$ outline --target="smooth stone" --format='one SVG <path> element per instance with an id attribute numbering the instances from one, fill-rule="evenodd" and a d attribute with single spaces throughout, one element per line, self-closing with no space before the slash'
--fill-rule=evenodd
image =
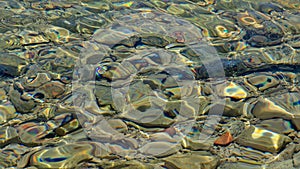
<path id="1" fill-rule="evenodd" d="M 298 92 L 288 92 L 290 93 L 279 94 L 271 97 L 265 98 L 261 97 L 254 103 L 252 108 L 251 110 L 252 114 L 258 118 L 263 119 L 281 118 L 289 120 L 296 118 L 299 116 L 299 98 L 300 96 Z"/>
<path id="2" fill-rule="evenodd" d="M 123 157 L 131 157 L 135 155 L 136 155 L 137 151 L 136 149 L 132 149 L 131 147 L 128 147 L 127 143 L 124 143 L 122 139 L 121 144 L 123 145 L 118 144 L 114 144 L 112 143 L 106 144 L 114 155 L 117 155 Z"/>
<path id="3" fill-rule="evenodd" d="M 2 124 L 13 118 L 17 116 L 15 107 L 9 102 L 7 102 L 3 104 L 0 104 L 0 124 Z"/>
<path id="4" fill-rule="evenodd" d="M 138 150 L 142 153 L 146 155 L 148 155 L 156 157 L 163 157 L 171 155 L 177 152 L 181 149 L 181 147 L 180 145 L 175 143 L 164 142 L 158 141 L 160 142 L 151 142 L 146 144 Z"/>
<path id="5" fill-rule="evenodd" d="M 23 67 L 27 64 L 26 63 L 25 59 L 21 58 L 14 54 L 9 54 L 6 52 L 4 52 L 0 54 L 0 61 L 1 59 L 0 68 L 0 74 L 2 74 L 12 76 L 19 76 L 21 72 L 22 68 Z"/>
<path id="6" fill-rule="evenodd" d="M 163 141 L 168 142 L 175 143 L 181 140 L 180 136 L 179 138 L 174 137 L 174 138 L 167 133 L 165 132 L 157 132 L 159 133 L 154 133 L 149 136 L 151 141 Z"/>
<path id="7" fill-rule="evenodd" d="M 264 151 L 275 153 L 282 149 L 286 144 L 292 141 L 290 138 L 284 135 L 280 134 L 267 130 L 253 126 L 250 126 L 241 133 L 236 140 L 237 143 L 244 146 L 248 146 L 259 150 Z"/>
<path id="8" fill-rule="evenodd" d="M 72 119 L 72 120 L 63 125 L 62 126 L 55 129 L 55 133 L 59 135 L 59 136 L 63 136 L 80 128 L 80 122 L 76 119 Z"/>
<path id="9" fill-rule="evenodd" d="M 256 75 L 256 76 L 248 78 L 247 80 L 254 86 L 256 87 L 261 91 L 263 91 L 269 88 L 271 88 L 279 84 L 279 81 L 273 77 L 272 76 L 262 75 Z"/>
<path id="10" fill-rule="evenodd" d="M 82 129 L 78 129 L 80 130 L 77 130 L 73 132 L 72 132 L 69 134 L 64 136 L 63 139 L 64 140 L 66 141 L 64 142 L 75 142 L 81 140 L 87 140 L 89 139 L 84 130 Z"/>
<path id="11" fill-rule="evenodd" d="M 34 101 L 33 100 L 25 101 L 22 99 L 21 100 L 21 95 L 17 90 L 11 89 L 9 93 L 9 97 L 11 102 L 12 102 L 15 107 L 16 110 L 21 113 L 29 113 L 36 105 Z"/>
<path id="12" fill-rule="evenodd" d="M 51 79 L 51 77 L 46 73 L 38 73 L 36 77 L 34 79 L 30 80 L 27 78 L 25 78 L 26 83 L 25 81 L 24 86 L 26 88 L 35 88 L 39 87 L 44 84 L 50 81 Z"/>
<path id="13" fill-rule="evenodd" d="M 173 119 L 165 116 L 162 109 L 160 108 L 149 108 L 142 112 L 142 111 L 135 109 L 131 109 L 130 107 L 130 109 L 120 115 L 120 118 L 124 118 L 135 122 L 144 127 L 169 127 L 176 121 Z"/>
<path id="14" fill-rule="evenodd" d="M 214 139 L 209 139 L 204 142 L 202 141 L 198 141 L 191 138 L 185 137 L 183 138 L 181 143 L 184 148 L 192 150 L 208 150 L 212 147 L 214 143 Z"/>
<path id="15" fill-rule="evenodd" d="M 293 124 L 299 131 L 300 127 L 299 122 L 300 117 L 299 110 L 299 98 L 300 96 L 298 92 L 289 92 L 291 93 L 286 93 L 273 96 L 274 97 L 264 98 L 260 97 L 257 101 L 253 103 L 251 110 L 250 110 L 253 115 L 258 118 L 263 119 L 282 118 L 287 120 L 291 120 Z"/>
<path id="16" fill-rule="evenodd" d="M 45 96 L 43 97 L 48 98 L 56 98 L 62 94 L 65 90 L 64 84 L 58 81 L 50 81 L 52 82 L 48 82 L 44 84 L 37 89 L 37 92 L 41 91 Z"/>
<path id="17" fill-rule="evenodd" d="M 223 111 L 223 116 L 234 117 L 241 116 L 243 112 L 242 110 L 244 103 L 242 102 L 238 102 L 230 101 L 230 100 L 226 98 L 226 102 L 224 103 L 217 103 L 219 102 L 214 103 L 207 107 L 204 111 L 206 114 L 212 109 L 218 109 Z"/>
<path id="18" fill-rule="evenodd" d="M 30 161 L 30 165 L 40 168 L 76 168 L 80 162 L 84 161 L 88 161 L 92 159 L 95 154 L 95 151 L 98 156 L 99 157 L 103 157 L 108 155 L 109 153 L 108 149 L 103 149 L 104 146 L 103 146 L 99 148 L 99 143 L 94 144 L 89 142 L 83 142 L 81 143 L 77 143 L 66 144 L 52 148 L 47 148 L 36 152 L 32 155 L 31 156 Z"/>
<path id="19" fill-rule="evenodd" d="M 199 168 L 204 169 L 211 169 L 216 168 L 219 160 L 215 157 L 211 155 L 202 155 L 195 153 L 196 154 L 193 153 L 189 154 L 185 154 L 175 155 L 168 157 L 162 160 L 166 163 L 165 164 L 166 168 L 171 169 L 188 169 L 186 168 L 197 169 Z"/>
<path id="20" fill-rule="evenodd" d="M 135 34 L 134 33 L 128 34 L 124 34 L 118 31 L 112 30 L 99 29 L 94 33 L 93 37 L 96 42 L 107 45 L 108 46 L 112 46 L 118 43 L 122 40 L 126 39 L 126 38 L 131 36 Z"/>
<path id="21" fill-rule="evenodd" d="M 244 99 L 247 98 L 248 94 L 244 88 L 239 85 L 235 84 L 237 83 L 231 82 L 225 87 L 223 92 L 219 92 L 224 95 L 223 96 L 232 98 L 240 100 L 240 99 Z"/>
<path id="22" fill-rule="evenodd" d="M 52 131 L 47 124 L 41 124 L 33 122 L 26 122 L 28 123 L 24 123 L 17 127 L 18 134 L 20 139 L 22 143 L 29 144 L 37 144 L 43 142 L 43 139 L 41 139 Z"/>
<path id="23" fill-rule="evenodd" d="M 4 127 L 0 128 L 0 146 L 6 145 L 7 144 L 12 140 L 17 138 L 18 136 L 17 130 L 15 128 L 8 126 L 6 127 Z"/>
<path id="24" fill-rule="evenodd" d="M 110 119 L 106 121 L 108 122 L 108 124 L 113 128 L 118 131 L 122 133 L 126 133 L 128 130 L 128 128 L 126 124 L 120 119 Z"/>
<path id="25" fill-rule="evenodd" d="M 257 118 L 264 119 L 280 118 L 291 119 L 293 116 L 293 114 L 284 109 L 269 99 L 265 98 L 259 98 L 257 102 L 254 105 L 251 111 L 253 115 L 257 117 Z"/>
<path id="26" fill-rule="evenodd" d="M 290 133 L 290 132 L 294 131 L 292 127 L 292 124 L 288 121 L 282 119 L 276 118 L 278 119 L 272 119 L 264 120 L 260 123 L 255 126 L 260 127 L 277 133 L 282 134 Z"/>
<path id="27" fill-rule="evenodd" d="M 52 26 L 48 26 L 45 31 L 44 31 L 48 39 L 49 39 L 53 42 L 55 42 L 59 44 L 67 43 L 68 42 L 70 38 L 70 34 L 69 30 L 66 29 L 61 27 L 54 26 L 50 25 Z"/>
<path id="28" fill-rule="evenodd" d="M 186 100 L 172 101 L 167 102 L 166 107 L 166 111 L 173 112 L 171 111 L 177 110 L 179 114 L 180 115 L 186 118 L 193 118 L 198 113 L 198 109 L 197 109 L 199 104 L 199 100 L 193 98 L 193 100 L 189 101 Z M 195 106 L 191 105 L 193 102 L 191 101 L 196 101 Z"/>

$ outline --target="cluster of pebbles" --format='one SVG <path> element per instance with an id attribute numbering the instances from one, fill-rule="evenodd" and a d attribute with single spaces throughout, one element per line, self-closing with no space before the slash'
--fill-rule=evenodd
<path id="1" fill-rule="evenodd" d="M 267 0 L 263 2 L 243 0 L 185 0 L 161 1 L 157 0 L 137 1 L 124 0 L 40 1 L 33 0 L 19 1 L 0 1 L 0 148 L 0 168 L 104 168 L 187 169 L 191 168 L 212 169 L 264 169 L 300 168 L 300 53 L 300 7 L 298 0 Z"/>

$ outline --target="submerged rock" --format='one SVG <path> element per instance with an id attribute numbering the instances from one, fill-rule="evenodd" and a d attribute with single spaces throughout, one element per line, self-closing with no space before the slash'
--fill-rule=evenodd
<path id="1" fill-rule="evenodd" d="M 193 152 L 189 154 L 183 154 L 170 156 L 162 160 L 166 163 L 163 165 L 169 169 L 185 169 L 190 168 L 209 169 L 213 169 L 217 167 L 218 163 L 219 160 L 215 157 L 208 154 L 205 154 L 201 155 L 201 153 L 193 153 Z"/>
<path id="2" fill-rule="evenodd" d="M 47 148 L 37 151 L 30 156 L 29 165 L 38 167 L 39 168 L 74 168 L 78 166 L 80 162 L 84 161 L 88 161 L 92 159 L 94 157 L 92 156 L 102 157 L 106 156 L 109 154 L 109 150 L 99 143 L 87 143 L 82 142 L 84 143 L 76 143 L 63 145 L 56 147 L 51 148 Z M 25 156 L 22 158 L 26 158 Z"/>
<path id="3" fill-rule="evenodd" d="M 272 152 L 274 153 L 279 151 L 288 143 L 292 141 L 290 138 L 284 135 L 280 134 L 267 130 L 253 126 L 249 126 L 251 127 L 246 128 L 237 138 L 236 142 L 244 146 L 248 146 L 262 151 Z"/>
<path id="4" fill-rule="evenodd" d="M 12 102 L 8 102 L 0 104 L 0 124 L 2 124 L 9 121 L 11 119 L 17 116 L 16 111 L 16 110 L 13 104 L 10 103 Z"/>

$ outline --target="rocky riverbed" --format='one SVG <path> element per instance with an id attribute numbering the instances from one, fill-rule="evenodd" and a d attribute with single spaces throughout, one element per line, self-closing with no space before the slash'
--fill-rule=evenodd
<path id="1" fill-rule="evenodd" d="M 0 1 L 0 153 L 0 168 L 53 168 L 154 169 L 267 169 L 300 168 L 300 53 L 300 4 L 298 0 L 265 0 L 261 2 L 245 0 L 155 0 L 137 1 L 123 0 L 41 1 L 31 0 L 17 1 Z"/>

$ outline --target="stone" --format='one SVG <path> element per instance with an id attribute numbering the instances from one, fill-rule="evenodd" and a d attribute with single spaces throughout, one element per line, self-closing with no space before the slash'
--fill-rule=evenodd
<path id="1" fill-rule="evenodd" d="M 16 110 L 21 113 L 28 113 L 33 110 L 33 109 L 36 105 L 33 100 L 26 101 L 22 99 L 21 100 L 21 95 L 17 90 L 11 89 L 9 93 L 9 98 L 11 102 L 12 102 Z"/>
<path id="2" fill-rule="evenodd" d="M 23 67 L 27 64 L 25 60 L 26 59 L 21 58 L 14 54 L 2 53 L 0 55 L 1 64 L 0 62 L 0 74 L 11 76 L 19 76 Z"/>
<path id="3" fill-rule="evenodd" d="M 0 145 L 1 147 L 12 142 L 13 140 L 17 141 L 18 136 L 17 131 L 15 128 L 8 126 L 4 127 L 1 127 L 0 130 Z"/>
<path id="4" fill-rule="evenodd" d="M 42 143 L 43 141 L 43 137 L 44 137 L 51 132 L 52 132 L 51 128 L 47 124 L 31 122 L 27 122 L 22 124 L 17 127 L 18 135 L 22 143 L 29 145 Z"/>
<path id="5" fill-rule="evenodd" d="M 216 145 L 220 145 L 225 146 L 229 144 L 233 141 L 233 138 L 230 132 L 228 131 L 226 132 L 215 140 L 214 144 Z"/>
<path id="6" fill-rule="evenodd" d="M 83 142 L 81 143 L 75 143 L 67 144 L 51 148 L 46 148 L 38 151 L 31 155 L 30 160 L 30 165 L 33 166 L 40 168 L 73 168 L 77 167 L 80 162 L 85 161 L 91 160 L 95 154 L 96 149 L 100 150 L 97 150 L 99 157 L 103 157 L 108 155 L 110 150 L 106 149 L 102 149 L 102 147 L 99 149 L 99 145 L 97 145 L 101 143 L 96 143 L 96 144 L 85 142 L 87 143 Z M 101 155 L 99 155 L 99 151 L 101 152 Z"/>
<path id="7" fill-rule="evenodd" d="M 48 82 L 44 84 L 37 89 L 37 93 L 40 92 L 44 95 L 45 98 L 56 98 L 61 95 L 65 91 L 64 86 L 64 84 L 58 81 L 50 81 L 52 82 Z"/>
<path id="8" fill-rule="evenodd" d="M 284 135 L 280 134 L 254 126 L 250 126 L 244 130 L 237 138 L 236 141 L 237 143 L 242 145 L 251 147 L 258 150 L 270 152 L 275 153 L 282 149 L 286 144 L 292 141 L 290 138 Z"/>
<path id="9" fill-rule="evenodd" d="M 200 169 L 211 169 L 216 168 L 219 160 L 215 157 L 210 155 L 198 155 L 196 152 L 195 154 L 191 153 L 192 154 L 183 154 L 175 155 L 168 157 L 162 160 L 165 162 L 164 166 L 169 169 L 185 169 L 189 168 Z"/>
<path id="10" fill-rule="evenodd" d="M 110 119 L 107 121 L 110 126 L 116 130 L 122 133 L 124 133 L 128 132 L 128 128 L 126 124 L 127 123 L 125 123 L 120 119 Z"/>
<path id="11" fill-rule="evenodd" d="M 179 144 L 166 142 L 158 141 L 156 142 L 151 142 L 147 143 L 139 149 L 140 152 L 146 155 L 148 155 L 156 157 L 163 157 L 171 155 L 177 152 L 181 149 L 181 146 Z"/>
<path id="12" fill-rule="evenodd" d="M 283 119 L 277 118 L 278 119 L 273 119 L 263 120 L 258 124 L 255 126 L 259 127 L 275 132 L 280 134 L 284 134 L 292 132 L 293 130 L 291 122 Z"/>
<path id="13" fill-rule="evenodd" d="M 11 102 L 8 101 L 5 103 L 0 104 L 0 124 L 2 124 L 13 118 L 17 116 L 15 107 L 14 106 Z"/>
<path id="14" fill-rule="evenodd" d="M 209 139 L 204 142 L 202 141 L 198 141 L 192 138 L 184 137 L 182 140 L 182 146 L 187 149 L 194 150 L 208 150 L 212 147 L 214 143 L 214 139 Z"/>

